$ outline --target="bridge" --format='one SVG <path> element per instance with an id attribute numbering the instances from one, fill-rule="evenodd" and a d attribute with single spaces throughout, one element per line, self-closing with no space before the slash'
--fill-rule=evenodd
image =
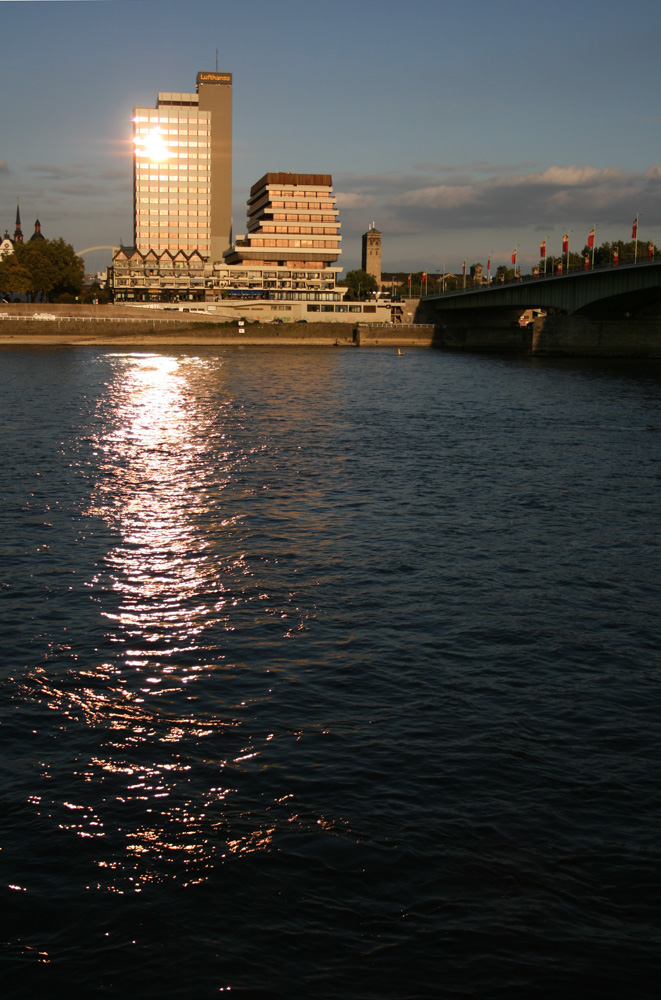
<path id="1" fill-rule="evenodd" d="M 661 317 L 661 262 L 645 263 L 574 272 L 560 276 L 535 278 L 427 296 L 421 299 L 416 315 L 416 321 L 431 323 L 494 323 L 499 326 L 517 319 L 526 309 L 540 309 L 550 312 L 580 316 L 591 320 Z"/>

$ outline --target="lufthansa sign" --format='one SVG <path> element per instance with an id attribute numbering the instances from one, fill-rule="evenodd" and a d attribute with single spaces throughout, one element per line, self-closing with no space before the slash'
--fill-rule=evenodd
<path id="1" fill-rule="evenodd" d="M 232 83 L 232 75 L 226 73 L 200 72 L 198 75 L 198 81 L 205 82 Z"/>

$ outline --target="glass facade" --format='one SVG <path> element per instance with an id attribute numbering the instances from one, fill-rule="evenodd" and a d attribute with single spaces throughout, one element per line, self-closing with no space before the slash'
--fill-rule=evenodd
<path id="1" fill-rule="evenodd" d="M 156 109 L 134 108 L 134 186 L 135 208 L 135 249 L 144 252 L 153 248 L 157 253 L 165 250 L 190 252 L 197 250 L 206 258 L 210 252 L 210 150 L 211 112 L 199 110 L 197 94 L 159 94 Z"/>

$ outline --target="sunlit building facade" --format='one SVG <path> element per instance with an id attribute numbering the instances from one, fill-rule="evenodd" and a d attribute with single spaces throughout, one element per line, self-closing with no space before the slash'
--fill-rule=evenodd
<path id="1" fill-rule="evenodd" d="M 326 174 L 279 173 L 268 173 L 252 186 L 247 210 L 248 222 L 246 235 L 237 237 L 236 242 L 222 255 L 228 264 L 248 264 L 304 270 L 312 269 L 323 270 L 333 273 L 342 269 L 333 267 L 341 254 L 338 211 L 333 193 L 331 176 Z"/>
<path id="2" fill-rule="evenodd" d="M 141 252 L 199 253 L 205 259 L 220 260 L 231 241 L 232 131 L 232 77 L 229 73 L 199 72 L 196 93 L 160 92 L 154 108 L 134 107 L 134 189 L 135 249 Z"/>
<path id="3" fill-rule="evenodd" d="M 377 287 L 381 286 L 382 277 L 381 272 L 381 246 L 382 234 L 372 223 L 367 231 L 362 237 L 362 248 L 361 267 L 368 274 L 374 277 L 377 283 Z"/>

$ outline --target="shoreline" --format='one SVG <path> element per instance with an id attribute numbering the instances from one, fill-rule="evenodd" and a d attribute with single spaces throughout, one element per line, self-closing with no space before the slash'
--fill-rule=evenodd
<path id="1" fill-rule="evenodd" d="M 434 327 L 430 325 L 403 326 L 344 323 L 249 323 L 245 326 L 234 323 L 214 322 L 207 316 L 181 318 L 170 315 L 136 317 L 134 311 L 132 316 L 54 315 L 42 319 L 33 314 L 13 318 L 0 316 L 0 347 L 65 347 L 88 346 L 104 347 L 233 346 L 349 346 L 432 347 L 434 343 Z"/>

